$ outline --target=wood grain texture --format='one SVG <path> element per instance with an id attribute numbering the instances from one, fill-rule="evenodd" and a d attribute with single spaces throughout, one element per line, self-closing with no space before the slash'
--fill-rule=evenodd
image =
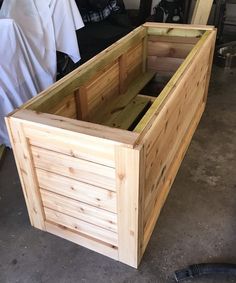
<path id="1" fill-rule="evenodd" d="M 113 44 L 100 53 L 78 68 L 44 91 L 39 95 L 24 105 L 22 108 L 27 109 L 36 110 L 42 112 L 46 112 L 50 109 L 65 97 L 73 92 L 96 75 L 100 71 L 112 62 L 119 58 L 122 54 L 137 45 L 144 38 L 145 34 L 145 28 L 141 26 L 137 28 L 124 37 Z"/>
<path id="2" fill-rule="evenodd" d="M 104 103 L 104 105 L 94 116 L 91 120 L 91 122 L 96 123 L 102 123 L 100 124 L 106 123 L 107 120 L 111 120 L 115 118 L 119 113 L 119 111 L 124 109 L 129 103 L 142 89 L 154 76 L 155 72 L 151 71 L 144 74 L 140 74 L 136 79 L 129 87 L 127 91 L 123 94 L 118 96 L 117 98 L 112 100 L 107 104 Z"/>
<path id="3" fill-rule="evenodd" d="M 142 41 L 135 46 L 135 47 L 128 50 L 127 55 L 127 83 L 130 84 L 134 82 L 132 81 L 138 77 L 136 76 L 138 76 L 143 73 L 143 43 Z"/>
<path id="4" fill-rule="evenodd" d="M 95 207 L 103 209 L 117 214 L 117 204 L 116 193 L 112 191 L 103 189 L 102 188 L 85 183 L 53 173 L 40 169 L 35 168 L 39 182 L 39 186 L 43 189 L 54 193 L 66 197 L 85 203 Z"/>
<path id="5" fill-rule="evenodd" d="M 134 150 L 125 148 L 117 147 L 116 150 L 116 168 L 117 190 L 118 221 L 118 229 L 119 261 L 120 261 L 129 265 L 137 268 L 139 261 L 139 224 L 139 198 L 140 182 L 139 178 L 140 166 L 140 150 Z"/>
<path id="6" fill-rule="evenodd" d="M 168 42 L 163 42 L 151 41 L 149 38 L 148 43 L 148 55 L 151 56 L 164 57 L 177 58 L 181 58 L 185 59 L 190 52 L 194 46 L 193 44 L 178 43 Z"/>
<path id="7" fill-rule="evenodd" d="M 114 191 L 115 189 L 115 171 L 113 168 L 105 166 L 84 160 L 62 154 L 41 148 L 32 146 L 32 151 L 35 167 L 60 175 L 67 177 L 99 187 Z"/>
<path id="8" fill-rule="evenodd" d="M 169 31 L 169 32 L 174 29 L 179 30 L 193 31 L 195 30 L 206 31 L 210 31 L 214 29 L 214 26 L 197 24 L 190 25 L 188 24 L 179 24 L 165 23 L 151 22 L 147 22 L 142 26 L 149 28 L 149 27 L 156 28 L 157 32 L 158 30 L 162 31 L 165 30 L 165 29 Z"/>
<path id="9" fill-rule="evenodd" d="M 181 163 L 184 157 L 190 143 L 193 135 L 196 129 L 201 117 L 204 110 L 205 106 L 204 104 L 201 104 L 196 113 L 194 119 L 191 123 L 189 128 L 186 132 L 186 134 L 178 151 L 170 168 L 164 183 L 159 192 L 158 198 L 155 199 L 155 205 L 153 210 L 152 217 L 150 217 L 149 221 L 146 225 L 146 227 L 143 240 L 143 245 L 142 247 L 144 252 L 150 239 L 153 230 L 156 222 L 170 190 Z"/>
<path id="10" fill-rule="evenodd" d="M 74 94 L 71 94 L 66 97 L 56 105 L 47 111 L 47 113 L 52 114 L 69 118 L 75 119 L 77 118 L 77 114 L 76 103 Z"/>
<path id="11" fill-rule="evenodd" d="M 124 129 L 128 130 L 134 123 L 142 113 L 147 108 L 150 103 L 150 101 L 147 97 L 143 97 L 137 96 L 127 104 L 124 108 L 120 107 L 116 114 L 118 115 L 112 117 L 106 121 L 104 121 L 104 124 L 111 127 Z"/>
<path id="12" fill-rule="evenodd" d="M 180 58 L 165 57 L 149 56 L 148 54 L 148 64 L 147 62 L 148 69 L 159 73 L 164 72 L 173 72 L 177 71 L 177 70 L 184 61 L 184 59 Z"/>
<path id="13" fill-rule="evenodd" d="M 117 234 L 111 231 L 101 228 L 100 227 L 81 220 L 79 219 L 65 214 L 45 207 L 44 209 L 46 218 L 46 220 L 57 224 L 62 225 L 72 230 L 78 231 L 78 232 L 83 234 L 105 242 L 106 243 L 111 244 L 109 245 L 117 246 Z"/>
<path id="14" fill-rule="evenodd" d="M 76 102 L 77 119 L 85 121 L 87 120 L 89 116 L 88 105 L 88 94 L 86 88 L 83 86 L 81 86 L 81 87 L 76 90 L 75 90 L 74 94 Z"/>
<path id="15" fill-rule="evenodd" d="M 47 232 L 51 233 L 60 237 L 64 239 L 66 239 L 77 244 L 85 247 L 99 253 L 107 256 L 116 260 L 118 260 L 118 251 L 117 247 L 114 246 L 98 240 L 68 228 L 63 225 L 56 224 L 48 221 L 45 222 L 46 230 Z"/>
<path id="16" fill-rule="evenodd" d="M 139 144 L 138 143 L 150 128 L 155 118 L 161 110 L 167 97 L 168 97 L 175 88 L 182 75 L 189 66 L 190 66 L 193 59 L 199 53 L 201 49 L 205 47 L 211 40 L 209 37 L 212 31 L 206 31 L 202 37 L 197 43 L 184 61 L 170 80 L 147 112 L 137 126 L 134 131 L 140 133 L 139 138 L 138 138 L 136 143 Z"/>
<path id="17" fill-rule="evenodd" d="M 38 181 L 36 175 L 33 162 L 31 149 L 27 139 L 25 136 L 24 131 L 23 123 L 17 120 L 12 117 L 6 119 L 6 123 L 8 128 L 8 132 L 10 137 L 13 150 L 22 187 L 30 219 L 31 225 L 41 230 L 45 230 L 44 221 L 45 217 L 42 205 L 41 197 L 39 191 Z"/>
<path id="18" fill-rule="evenodd" d="M 145 185 L 144 208 L 144 240 L 143 247 L 145 247 L 150 237 L 161 209 L 167 196 L 172 183 L 179 167 L 181 161 L 175 156 L 183 155 L 191 139 L 193 133 L 192 126 L 198 123 L 204 108 L 203 98 L 205 94 L 205 90 L 207 79 L 208 69 L 211 63 L 209 59 L 212 44 L 212 40 L 210 37 L 204 46 L 194 58 L 188 69 L 186 69 L 177 87 L 173 89 L 172 95 L 167 98 L 164 106 L 161 110 L 153 123 L 151 128 L 144 138 L 145 154 L 145 166 L 146 170 Z M 186 142 L 186 136 L 188 137 Z"/>
<path id="19" fill-rule="evenodd" d="M 127 67 L 128 59 L 127 52 L 123 54 L 119 57 L 119 94 L 122 94 L 126 92 L 128 87 L 127 76 L 128 78 L 128 65 Z"/>
<path id="20" fill-rule="evenodd" d="M 95 78 L 93 78 L 85 84 L 85 87 L 87 91 L 88 111 L 91 115 L 97 108 L 110 99 L 119 95 L 119 65 L 118 60 L 117 60 L 101 71 L 95 75 Z"/>
<path id="21" fill-rule="evenodd" d="M 211 10 L 213 2 L 213 0 L 197 0 L 194 10 L 192 18 L 191 23 L 192 24 L 206 25 L 208 21 L 208 19 L 210 15 Z"/>
<path id="22" fill-rule="evenodd" d="M 75 134 L 76 141 L 79 141 L 80 137 L 86 137 L 87 139 L 95 142 L 100 140 L 115 145 L 124 145 L 132 148 L 135 141 L 138 135 L 134 133 L 126 131 L 125 132 L 119 129 L 112 128 L 101 125 L 89 123 L 87 122 L 74 120 L 67 118 L 44 113 L 39 113 L 34 111 L 21 109 L 13 114 L 14 118 L 21 120 L 31 126 L 38 126 L 46 132 L 51 131 L 53 127 L 55 135 L 58 132 L 63 132 L 65 136 Z"/>
<path id="23" fill-rule="evenodd" d="M 42 147 L 46 149 L 73 157 L 89 161 L 111 167 L 114 167 L 114 146 L 111 142 L 104 140 L 95 139 L 92 137 L 71 132 L 66 132 L 60 129 L 41 127 L 36 124 L 33 125 L 26 122 L 24 124 L 24 130 L 30 144 L 37 147 Z"/>
<path id="24" fill-rule="evenodd" d="M 148 37 L 148 41 L 155 42 L 159 42 L 159 43 L 163 42 L 165 43 L 169 43 L 174 44 L 172 43 L 181 44 L 187 44 L 194 45 L 199 41 L 200 37 L 185 37 L 177 36 L 159 35 L 149 35 Z"/>
<path id="25" fill-rule="evenodd" d="M 117 215 L 108 211 L 102 209 L 73 199 L 56 194 L 45 190 L 40 191 L 42 198 L 42 202 L 44 207 L 54 210 L 87 222 L 93 224 L 110 231 L 117 232 Z"/>
<path id="26" fill-rule="evenodd" d="M 185 153 L 204 110 L 211 69 L 215 38 L 215 31 L 213 27 L 151 23 L 147 23 L 113 45 L 14 112 L 6 119 L 30 219 L 33 226 L 49 232 L 103 254 L 136 268 L 139 264 Z M 155 76 L 160 81 L 156 71 L 162 74 L 172 73 L 176 71 L 159 96 L 155 98 L 139 94 L 144 86 Z M 132 133 L 133 120 L 145 112 L 149 100 L 151 106 Z M 75 120 L 75 113 L 80 120 Z M 147 70 L 147 66 L 154 71 Z M 117 126 L 125 129 L 113 128 Z M 103 125 L 109 122 L 109 126 Z"/>

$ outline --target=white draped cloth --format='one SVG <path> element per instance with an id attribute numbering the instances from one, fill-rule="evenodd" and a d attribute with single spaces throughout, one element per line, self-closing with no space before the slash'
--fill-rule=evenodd
<path id="1" fill-rule="evenodd" d="M 55 82 L 56 76 L 56 51 L 60 51 L 69 55 L 74 62 L 78 62 L 80 59 L 79 49 L 75 30 L 84 26 L 81 16 L 74 0 L 5 0 L 0 11 L 0 144 L 3 143 L 9 146 L 9 139 L 6 130 L 4 119 L 7 114 Z"/>

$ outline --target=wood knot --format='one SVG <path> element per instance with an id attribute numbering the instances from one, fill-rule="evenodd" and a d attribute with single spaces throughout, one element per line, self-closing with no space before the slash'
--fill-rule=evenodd
<path id="1" fill-rule="evenodd" d="M 71 167 L 68 168 L 70 173 L 74 173 L 74 169 Z"/>
<path id="2" fill-rule="evenodd" d="M 125 174 L 118 174 L 118 178 L 122 181 L 125 177 Z"/>
<path id="3" fill-rule="evenodd" d="M 135 235 L 134 231 L 130 230 L 130 235 L 133 236 Z"/>

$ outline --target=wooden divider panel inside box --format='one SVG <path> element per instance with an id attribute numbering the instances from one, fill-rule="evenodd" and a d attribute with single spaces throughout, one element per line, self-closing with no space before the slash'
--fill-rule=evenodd
<path id="1" fill-rule="evenodd" d="M 161 210 L 201 116 L 205 107 L 212 62 L 216 32 L 213 27 L 150 23 L 146 23 L 93 58 L 9 115 L 6 120 L 31 223 L 34 227 L 54 234 L 137 268 L 145 250 Z"/>

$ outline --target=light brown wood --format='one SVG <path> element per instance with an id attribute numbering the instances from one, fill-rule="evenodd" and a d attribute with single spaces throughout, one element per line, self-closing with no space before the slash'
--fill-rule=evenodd
<path id="1" fill-rule="evenodd" d="M 119 94 L 122 94 L 127 91 L 127 87 L 128 87 L 127 83 L 128 71 L 127 61 L 128 61 L 127 57 L 127 53 L 124 53 L 119 59 Z"/>
<path id="2" fill-rule="evenodd" d="M 173 72 L 177 71 L 177 70 L 184 61 L 184 59 L 180 58 L 162 57 L 152 56 L 148 56 L 148 63 L 147 63 L 149 71 L 150 70 L 152 70 L 159 73 L 164 72 Z"/>
<path id="3" fill-rule="evenodd" d="M 143 58 L 142 67 L 142 71 L 144 74 L 147 70 L 147 43 L 148 39 L 147 32 L 146 30 L 146 34 L 144 38 L 143 39 L 142 46 L 143 44 L 142 49 L 143 47 L 142 54 Z"/>
<path id="4" fill-rule="evenodd" d="M 181 58 L 185 59 L 190 52 L 194 46 L 193 44 L 176 43 L 170 42 L 165 42 L 151 41 L 149 38 L 148 43 L 148 55 L 151 56 L 164 57 Z"/>
<path id="5" fill-rule="evenodd" d="M 175 178 L 169 175 L 170 170 L 175 175 L 176 173 L 171 169 L 180 150 L 183 144 L 184 137 L 188 135 L 188 131 L 191 121 L 199 122 L 200 117 L 197 113 L 204 108 L 203 99 L 205 92 L 205 88 L 207 77 L 208 68 L 211 63 L 209 60 L 211 41 L 210 37 L 206 42 L 203 49 L 195 56 L 191 64 L 182 77 L 177 87 L 173 89 L 172 95 L 168 97 L 162 110 L 157 117 L 151 128 L 144 138 L 145 142 L 146 170 L 145 184 L 144 225 L 144 241 L 143 245 L 145 248 L 149 239 L 162 206 L 167 196 L 170 184 L 165 186 L 168 179 L 172 180 Z"/>
<path id="6" fill-rule="evenodd" d="M 41 197 L 39 191 L 38 181 L 36 175 L 33 163 L 32 155 L 30 146 L 27 139 L 24 134 L 24 128 L 23 124 L 12 117 L 6 118 L 6 122 L 8 129 L 14 154 L 16 161 L 19 176 L 20 176 L 22 188 L 26 202 L 27 207 L 29 214 L 31 225 L 41 230 L 45 230 L 45 226 L 44 223 L 45 217 L 42 205 Z"/>
<path id="7" fill-rule="evenodd" d="M 87 95 L 88 105 L 88 110 L 90 114 L 92 117 L 92 113 L 104 103 L 110 99 L 114 98 L 115 97 L 119 94 L 119 77 L 120 67 L 118 61 L 116 60 L 103 71 L 100 71 L 98 77 L 97 75 L 89 81 L 86 84 Z"/>
<path id="8" fill-rule="evenodd" d="M 171 43 L 169 44 L 173 43 L 180 44 L 180 43 L 185 44 L 195 45 L 199 40 L 202 37 L 186 37 L 176 36 L 154 35 L 149 35 L 148 37 L 148 41 L 154 42 L 158 42 Z"/>
<path id="9" fill-rule="evenodd" d="M 205 94 L 203 99 L 205 104 L 207 101 L 207 97 L 209 86 L 211 74 L 213 62 L 214 56 L 215 45 L 217 33 L 217 30 L 215 29 L 210 36 L 212 42 L 210 48 L 211 48 L 209 60 L 208 71 L 207 76 L 205 90 Z"/>
<path id="10" fill-rule="evenodd" d="M 155 118 L 161 110 L 161 109 L 164 104 L 165 99 L 170 95 L 173 90 L 175 85 L 177 84 L 183 73 L 186 69 L 191 63 L 193 58 L 198 54 L 201 49 L 205 47 L 205 45 L 212 39 L 209 39 L 209 35 L 210 35 L 212 31 L 206 31 L 202 37 L 197 43 L 190 53 L 184 61 L 170 80 L 159 96 L 157 98 L 135 129 L 134 131 L 137 132 L 141 133 L 141 134 L 138 139 L 137 142 L 142 139 L 142 138 L 151 126 Z"/>
<path id="11" fill-rule="evenodd" d="M 106 190 L 96 186 L 91 185 L 53 173 L 40 169 L 36 169 L 37 176 L 39 181 L 39 186 L 43 189 L 65 197 L 69 197 L 70 198 L 90 205 L 99 208 L 115 213 L 117 213 L 117 203 L 116 194 L 114 191 Z"/>
<path id="12" fill-rule="evenodd" d="M 159 216 L 161 209 L 163 206 L 170 190 L 171 186 L 178 171 L 180 164 L 184 157 L 192 138 L 200 119 L 204 110 L 205 105 L 204 104 L 199 108 L 194 121 L 193 120 L 190 127 L 188 130 L 180 148 L 171 166 L 170 170 L 167 174 L 168 178 L 166 178 L 164 183 L 160 191 L 159 197 L 155 199 L 155 204 L 154 208 L 152 212 L 152 216 L 149 221 L 146 225 L 145 233 L 144 233 L 142 250 L 144 254 L 144 252 L 146 248 L 150 238 L 156 222 Z"/>
<path id="13" fill-rule="evenodd" d="M 76 90 L 74 94 L 75 96 L 76 101 L 77 115 L 77 119 L 84 120 L 85 122 L 88 118 L 89 113 L 88 111 L 88 107 L 87 92 L 85 87 L 83 86 L 80 87 L 80 88 Z"/>
<path id="14" fill-rule="evenodd" d="M 157 32 L 159 31 L 163 31 L 163 29 L 165 29 L 169 30 L 169 32 L 174 29 L 175 30 L 180 30 L 193 31 L 197 30 L 202 31 L 209 31 L 214 30 L 214 26 L 207 25 L 203 24 L 191 24 L 193 25 L 185 24 L 179 24 L 165 23 L 151 22 L 147 22 L 142 26 L 149 28 L 149 27 L 156 28 Z"/>
<path id="15" fill-rule="evenodd" d="M 138 249 L 139 241 L 139 229 L 138 225 L 139 217 L 138 219 L 139 211 L 139 186 L 140 154 L 140 150 L 134 150 L 125 148 L 117 147 L 116 150 L 116 169 L 117 191 L 118 220 L 118 232 L 119 260 L 133 267 L 137 267 L 139 262 L 139 253 Z"/>
<path id="16" fill-rule="evenodd" d="M 33 125 L 37 124 L 39 127 L 45 131 L 49 131 L 53 128 L 55 131 L 59 130 L 63 130 L 65 136 L 68 134 L 78 134 L 77 139 L 80 139 L 79 134 L 82 137 L 86 137 L 88 140 L 95 141 L 96 139 L 109 142 L 114 145 L 125 145 L 128 147 L 132 147 L 138 135 L 134 133 L 126 131 L 126 132 L 122 131 L 119 129 L 112 128 L 101 125 L 94 124 L 82 121 L 73 120 L 63 117 L 59 117 L 54 115 L 43 113 L 39 113 L 34 111 L 22 109 L 13 114 L 13 117 L 17 119 L 22 120 L 29 125 Z"/>
<path id="17" fill-rule="evenodd" d="M 100 226 L 90 224 L 90 223 L 83 221 L 65 214 L 45 207 L 44 209 L 46 217 L 46 220 L 57 224 L 62 225 L 72 230 L 78 231 L 78 232 L 96 239 L 104 241 L 104 242 L 114 246 L 117 246 L 117 234 L 113 232 L 99 227 Z"/>
<path id="18" fill-rule="evenodd" d="M 208 19 L 210 15 L 211 10 L 213 2 L 213 0 L 197 0 L 194 10 L 192 18 L 191 23 L 192 24 L 206 25 L 208 21 Z"/>
<path id="19" fill-rule="evenodd" d="M 99 253 L 107 256 L 116 260 L 118 260 L 118 251 L 117 247 L 114 246 L 85 235 L 82 234 L 76 231 L 70 229 L 62 225 L 58 225 L 54 223 L 51 223 L 46 221 L 45 223 L 46 229 L 47 232 L 51 233 L 60 237 L 68 240 L 77 244 L 85 247 Z"/>
<path id="20" fill-rule="evenodd" d="M 137 28 L 130 33 L 126 36 L 119 40 L 87 62 L 82 66 L 75 70 L 43 92 L 35 98 L 26 103 L 22 108 L 40 111 L 45 112 L 60 101 L 64 97 L 71 93 L 77 89 L 86 82 L 87 82 L 100 70 L 104 68 L 112 62 L 119 58 L 123 53 L 127 51 L 141 41 L 145 34 L 145 28 L 141 26 Z"/>
<path id="21" fill-rule="evenodd" d="M 154 76 L 155 72 L 151 71 L 144 74 L 141 73 L 136 79 L 129 87 L 127 91 L 123 94 L 118 96 L 117 98 L 110 101 L 109 100 L 109 104 L 104 104 L 104 106 L 95 113 L 93 119 L 92 117 L 91 122 L 95 123 L 99 123 L 102 124 L 109 119 L 111 120 L 115 117 L 116 117 L 119 111 L 124 109 L 129 103 L 141 90 Z"/>
<path id="22" fill-rule="evenodd" d="M 62 99 L 62 101 L 50 109 L 49 109 L 48 113 L 69 118 L 76 119 L 77 117 L 77 111 L 76 106 L 75 97 L 72 93 L 70 96 L 69 94 L 66 98 Z"/>
<path id="23" fill-rule="evenodd" d="M 38 147 L 43 147 L 43 148 L 81 159 L 104 165 L 115 168 L 114 159 L 114 143 L 108 140 L 102 139 L 98 139 L 88 135 L 85 135 L 71 131 L 63 131 L 63 129 L 59 129 L 54 127 L 48 127 L 35 123 L 24 121 L 24 130 L 25 134 L 31 145 Z M 96 142 L 96 147 L 93 146 Z M 47 134 L 45 136 L 45 130 Z"/>
<path id="24" fill-rule="evenodd" d="M 204 109 L 209 82 L 216 32 L 213 27 L 154 23 L 147 23 L 116 43 L 36 97 L 9 115 L 6 119 L 30 219 L 33 226 L 49 232 L 103 254 L 136 268 L 138 267 L 177 172 Z M 155 78 L 156 97 L 150 96 L 145 85 Z M 143 87 L 147 95 L 141 94 Z M 155 87 L 151 82 L 150 91 Z"/>
<path id="25" fill-rule="evenodd" d="M 145 95 L 141 94 L 138 94 L 137 97 L 148 99 L 152 104 L 156 99 L 156 97 L 152 96 Z"/>
<path id="26" fill-rule="evenodd" d="M 121 106 L 119 109 L 116 113 L 116 117 L 114 114 L 111 118 L 104 122 L 105 125 L 116 128 L 126 129 L 128 130 L 132 126 L 146 108 L 146 111 L 150 103 L 150 100 L 146 97 L 142 97 L 138 96 L 131 100 L 127 106 L 123 108 Z"/>
<path id="27" fill-rule="evenodd" d="M 58 153 L 41 148 L 32 146 L 32 151 L 35 167 L 60 175 L 74 179 L 83 182 L 103 188 L 114 191 L 115 189 L 115 170 L 112 168 L 84 160 L 69 156 Z"/>
<path id="28" fill-rule="evenodd" d="M 107 211 L 87 204 L 79 201 L 50 192 L 45 190 L 41 190 L 42 200 L 43 206 L 45 207 L 59 212 L 76 218 L 89 223 L 93 224 L 110 231 L 117 232 L 117 215 L 113 213 Z"/>

